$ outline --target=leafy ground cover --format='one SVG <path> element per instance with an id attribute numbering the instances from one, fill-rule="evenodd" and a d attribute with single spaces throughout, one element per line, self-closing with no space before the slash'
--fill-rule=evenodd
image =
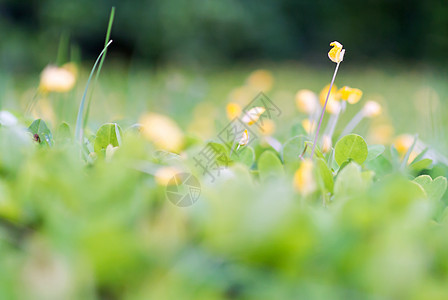
<path id="1" fill-rule="evenodd" d="M 94 78 L 84 98 L 86 104 L 78 112 L 88 74 L 75 63 L 46 68 L 41 75 L 17 81 L 4 79 L 5 94 L 0 119 L 0 287 L 2 298 L 65 299 L 274 299 L 296 298 L 313 299 L 446 299 L 448 274 L 448 212 L 446 208 L 447 160 L 444 154 L 446 121 L 441 118 L 447 93 L 442 82 L 429 76 L 377 69 L 355 71 L 350 61 L 344 62 L 333 88 L 327 86 L 331 70 L 317 70 L 301 65 L 267 65 L 262 69 L 247 66 L 229 70 L 196 72 L 172 69 L 158 72 L 116 65 L 106 66 L 97 82 Z M 330 99 L 315 148 L 313 144 L 321 111 L 327 95 Z M 173 200 L 168 192 L 178 195 L 190 194 L 189 203 Z M 184 183 L 193 176 L 199 183 Z"/>

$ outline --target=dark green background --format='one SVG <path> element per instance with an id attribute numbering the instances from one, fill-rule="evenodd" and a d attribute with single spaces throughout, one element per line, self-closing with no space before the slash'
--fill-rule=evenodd
<path id="1" fill-rule="evenodd" d="M 448 35 L 448 5 L 446 1 L 390 0 L 299 1 L 287 0 L 170 0 L 98 1 L 87 0 L 67 1 L 55 0 L 25 1 L 3 0 L 0 5 L 0 52 L 3 69 L 20 71 L 40 68 L 49 62 L 56 60 L 58 44 L 62 33 L 70 34 L 71 43 L 80 48 L 83 58 L 93 59 L 102 47 L 111 6 L 116 6 L 116 16 L 112 36 L 115 42 L 110 55 L 123 61 L 136 60 L 153 64 L 180 63 L 219 64 L 238 61 L 299 59 L 314 62 L 322 62 L 322 56 L 329 48 L 329 41 L 338 40 L 347 48 L 347 58 L 356 59 L 362 64 L 370 64 L 378 62 L 425 63 L 440 67 L 447 63 Z"/>

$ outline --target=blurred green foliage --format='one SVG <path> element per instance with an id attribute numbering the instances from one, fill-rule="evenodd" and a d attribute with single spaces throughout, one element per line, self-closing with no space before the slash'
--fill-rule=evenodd
<path id="1" fill-rule="evenodd" d="M 116 41 L 113 50 L 118 58 L 135 58 L 157 63 L 174 61 L 184 63 L 195 62 L 215 64 L 220 61 L 266 59 L 303 59 L 321 61 L 321 53 L 327 50 L 329 42 L 337 39 L 347 48 L 347 59 L 355 58 L 364 63 L 372 63 L 377 60 L 422 61 L 433 63 L 438 66 L 447 62 L 445 51 L 448 45 L 448 7 L 441 1 L 398 0 L 394 1 L 385 0 L 359 1 L 348 0 L 338 1 L 249 0 L 243 1 L 230 0 L 218 1 L 192 0 L 72 1 L 44 0 L 40 1 L 27 0 L 21 1 L 5 0 L 0 3 L 0 33 L 4 42 L 0 46 L 1 63 L 9 68 L 22 70 L 34 66 L 41 67 L 56 57 L 56 47 L 62 34 L 68 34 L 73 44 L 80 46 L 85 57 L 94 58 L 102 47 L 111 5 L 116 6 L 117 12 L 112 37 Z"/>

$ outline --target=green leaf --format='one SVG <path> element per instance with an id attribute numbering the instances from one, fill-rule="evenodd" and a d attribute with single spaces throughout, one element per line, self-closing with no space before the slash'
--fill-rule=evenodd
<path id="1" fill-rule="evenodd" d="M 390 147 L 391 163 L 394 169 L 397 170 L 399 169 L 401 163 L 400 156 L 398 152 L 394 146 L 392 144 Z"/>
<path id="2" fill-rule="evenodd" d="M 385 155 L 381 155 L 376 158 L 370 161 L 367 161 L 365 165 L 369 169 L 375 172 L 376 176 L 381 177 L 391 172 L 393 168 L 392 169 L 392 165 L 389 160 L 388 160 L 383 156 Z"/>
<path id="3" fill-rule="evenodd" d="M 334 186 L 334 182 L 333 175 L 324 159 L 320 158 L 316 159 L 317 172 L 318 178 L 321 184 L 328 192 L 333 193 Z"/>
<path id="4" fill-rule="evenodd" d="M 306 153 L 307 152 L 310 156 L 311 154 L 313 146 L 313 143 L 309 141 L 308 141 L 306 142 L 305 143 L 307 147 Z M 318 147 L 316 147 L 314 151 L 314 155 L 316 155 L 316 157 L 323 158 L 324 160 L 324 156 Z"/>
<path id="5" fill-rule="evenodd" d="M 210 142 L 206 144 L 206 149 L 210 149 L 209 150 L 214 152 L 214 157 L 216 158 L 216 162 L 221 166 L 228 167 L 229 162 L 230 160 L 229 149 L 225 146 L 222 144 L 214 142 Z"/>
<path id="6" fill-rule="evenodd" d="M 366 160 L 367 162 L 372 160 L 376 158 L 380 155 L 385 151 L 385 147 L 382 145 L 371 145 L 369 146 L 368 147 L 368 154 Z"/>
<path id="7" fill-rule="evenodd" d="M 263 181 L 271 177 L 279 177 L 284 175 L 284 169 L 281 161 L 277 155 L 273 152 L 268 150 L 268 151 L 263 152 L 258 160 L 258 167 L 260 179 Z"/>
<path id="8" fill-rule="evenodd" d="M 415 173 L 417 173 L 425 169 L 428 169 L 431 165 L 433 161 L 430 159 L 426 158 L 419 161 L 416 161 L 410 164 L 409 166 L 409 170 Z"/>
<path id="9" fill-rule="evenodd" d="M 122 131 L 119 125 L 115 123 L 108 123 L 103 125 L 98 129 L 94 143 L 94 150 L 97 154 L 103 149 L 105 149 L 110 144 L 115 147 L 120 146 L 121 142 Z"/>
<path id="10" fill-rule="evenodd" d="M 232 161 L 241 163 L 249 167 L 251 167 L 253 164 L 255 160 L 255 153 L 252 147 L 246 146 L 243 147 L 233 152 L 230 158 Z"/>
<path id="11" fill-rule="evenodd" d="M 342 197 L 342 198 L 355 196 L 365 189 L 366 186 L 363 178 L 361 174 L 361 170 L 360 166 L 353 162 L 348 163 L 339 173 L 336 179 L 334 187 L 334 193 L 336 197 Z"/>
<path id="12" fill-rule="evenodd" d="M 70 127 L 66 122 L 62 122 L 58 127 L 55 134 L 55 139 L 57 143 L 65 144 L 71 141 L 72 140 L 72 136 Z"/>
<path id="13" fill-rule="evenodd" d="M 301 161 L 299 157 L 302 153 L 305 147 L 305 143 L 308 139 L 306 136 L 300 135 L 291 138 L 284 143 L 282 150 L 282 158 L 285 163 Z"/>
<path id="14" fill-rule="evenodd" d="M 36 119 L 36 120 L 32 122 L 28 129 L 33 135 L 35 140 L 36 140 L 41 144 L 52 146 L 53 142 L 53 139 L 51 131 L 50 131 L 45 122 L 41 119 Z"/>
<path id="15" fill-rule="evenodd" d="M 445 192 L 447 188 L 447 180 L 444 176 L 440 176 L 433 180 L 430 176 L 426 175 L 422 175 L 414 179 L 414 182 L 418 183 L 424 190 L 426 193 L 429 199 L 433 201 L 438 201 L 441 199 Z"/>
<path id="16" fill-rule="evenodd" d="M 356 162 L 361 165 L 367 159 L 368 153 L 368 148 L 366 143 L 362 137 L 358 135 L 354 134 L 350 134 L 345 136 L 338 141 L 335 146 L 335 158 L 336 162 L 340 165 L 348 160 L 352 160 Z"/>

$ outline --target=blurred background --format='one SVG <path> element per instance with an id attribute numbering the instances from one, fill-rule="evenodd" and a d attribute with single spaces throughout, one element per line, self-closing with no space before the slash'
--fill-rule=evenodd
<path id="1" fill-rule="evenodd" d="M 266 69 L 269 84 L 259 83 L 255 90 L 263 90 L 284 112 L 281 122 L 287 129 L 298 120 L 294 102 L 295 93 L 301 89 L 309 89 L 318 94 L 330 79 L 335 65 L 327 58 L 330 42 L 336 40 L 342 43 L 347 52 L 336 83 L 339 87 L 346 85 L 359 88 L 364 92 L 363 101 L 376 100 L 383 106 L 383 114 L 374 121 L 380 124 L 387 123 L 395 128 L 393 134 L 418 132 L 421 138 L 442 148 L 448 145 L 444 132 L 448 122 L 443 116 L 447 109 L 443 103 L 448 99 L 447 73 L 448 25 L 448 6 L 442 1 L 393 0 L 343 1 L 244 0 L 205 1 L 201 0 L 66 1 L 54 0 L 2 0 L 0 6 L 0 57 L 1 61 L 0 80 L 4 96 L 1 105 L 20 112 L 32 98 L 39 83 L 39 75 L 46 65 L 75 61 L 80 70 L 76 88 L 69 97 L 77 100 L 67 102 L 65 121 L 74 124 L 75 112 L 83 92 L 93 62 L 103 47 L 111 8 L 115 6 L 116 10 L 111 37 L 114 41 L 108 51 L 100 82 L 95 90 L 95 104 L 92 108 L 91 125 L 94 129 L 104 122 L 124 120 L 131 124 L 136 122 L 143 111 L 154 111 L 170 115 L 183 127 L 204 138 L 209 138 L 227 122 L 224 113 L 226 103 L 235 102 L 245 106 L 254 95 L 245 92 L 253 72 Z M 218 122 L 212 116 L 208 123 L 190 124 L 195 120 L 216 115 L 224 116 Z M 349 120 L 359 109 L 360 105 L 349 108 L 345 117 Z M 361 124 L 358 133 L 366 135 L 369 126 Z"/>
<path id="2" fill-rule="evenodd" d="M 448 59 L 446 54 L 448 47 L 448 5 L 443 1 L 394 0 L 338 1 L 306 0 L 302 1 L 286 0 L 231 0 L 215 1 L 193 0 L 173 0 L 93 1 L 85 0 L 71 1 L 49 0 L 2 0 L 0 6 L 0 52 L 2 68 L 16 72 L 24 72 L 41 68 L 56 59 L 58 46 L 61 36 L 69 37 L 72 46 L 79 51 L 84 59 L 94 59 L 102 47 L 111 6 L 116 6 L 117 10 L 112 37 L 115 41 L 111 57 L 126 63 L 135 60 L 141 63 L 156 65 L 170 63 L 212 65 L 225 64 L 229 62 L 267 60 L 273 61 L 304 60 L 318 64 L 327 63 L 321 56 L 328 50 L 330 40 L 338 39 L 348 50 L 347 60 L 356 60 L 360 66 L 392 61 L 405 64 L 420 63 L 440 67 L 446 66 Z"/>

